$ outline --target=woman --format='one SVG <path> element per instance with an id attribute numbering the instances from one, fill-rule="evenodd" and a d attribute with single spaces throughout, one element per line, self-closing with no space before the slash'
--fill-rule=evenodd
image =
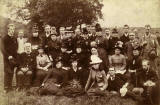
<path id="1" fill-rule="evenodd" d="M 115 54 L 110 57 L 109 58 L 109 62 L 110 68 L 114 68 L 117 74 L 119 73 L 120 74 L 124 74 L 126 71 L 126 59 L 124 55 L 122 53 L 121 55 L 122 47 L 116 46 L 115 49 Z"/>
<path id="2" fill-rule="evenodd" d="M 61 90 L 61 87 L 65 86 L 65 84 L 68 79 L 68 71 L 63 69 L 63 65 L 61 61 L 59 60 L 57 60 L 56 63 L 56 67 L 54 69 L 50 70 L 46 77 L 45 78 L 41 86 L 42 87 L 39 92 L 40 95 L 49 95 L 47 94 L 52 95 L 61 95 L 63 94 Z"/>
<path id="3" fill-rule="evenodd" d="M 68 80 L 67 84 L 63 89 L 63 91 L 64 95 L 72 97 L 80 95 L 84 93 L 82 86 L 82 78 L 83 80 L 82 76 L 83 78 L 82 74 L 83 75 L 82 71 L 83 73 L 82 67 L 79 67 L 77 58 L 75 57 L 71 59 L 71 67 L 69 71 L 68 72 Z"/>
<path id="4" fill-rule="evenodd" d="M 48 55 L 44 53 L 44 49 L 40 46 L 38 49 L 38 53 L 39 53 L 36 57 L 36 63 L 37 61 L 36 69 L 37 69 L 36 73 L 36 77 L 35 81 L 36 87 L 37 85 L 40 86 L 40 85 L 44 79 L 45 77 L 51 69 L 51 66 L 52 64 L 48 56 L 46 56 Z"/>
<path id="5" fill-rule="evenodd" d="M 106 91 L 105 91 L 108 85 L 107 80 L 107 78 L 104 70 L 100 69 L 100 65 L 102 62 L 102 61 L 99 57 L 95 56 L 92 58 L 92 61 L 90 63 L 92 67 L 91 68 L 89 76 L 87 83 L 85 87 L 85 91 L 86 91 L 88 95 L 100 95 L 104 96 L 106 93 Z"/>

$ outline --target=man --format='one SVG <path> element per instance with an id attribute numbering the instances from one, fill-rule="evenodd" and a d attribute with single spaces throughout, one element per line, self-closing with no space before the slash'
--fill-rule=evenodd
<path id="1" fill-rule="evenodd" d="M 114 48 L 117 42 L 120 41 L 117 29 L 114 28 L 112 31 L 112 32 L 111 34 L 109 29 L 106 29 L 105 32 L 106 35 L 105 38 L 106 47 L 106 50 L 109 55 L 113 55 L 114 53 Z"/>
<path id="2" fill-rule="evenodd" d="M 97 49 L 99 57 L 102 59 L 103 63 L 102 63 L 106 69 L 108 66 L 108 56 L 106 55 L 108 55 L 106 50 L 105 39 L 102 35 L 102 31 L 99 32 L 95 32 L 97 33 L 97 36 L 95 40 L 97 45 Z"/>
<path id="3" fill-rule="evenodd" d="M 133 45 L 134 44 L 135 34 L 133 33 L 129 33 L 129 40 L 130 41 L 126 42 L 125 47 L 125 53 L 129 61 L 132 57 Z"/>
<path id="4" fill-rule="evenodd" d="M 45 32 L 43 36 L 42 37 L 42 45 L 44 48 L 45 53 L 49 54 L 48 53 L 48 48 L 47 44 L 50 39 L 51 31 L 51 26 L 49 25 L 45 25 L 44 30 Z"/>
<path id="5" fill-rule="evenodd" d="M 54 62 L 58 55 L 59 55 L 60 51 L 60 42 L 57 37 L 57 36 L 56 32 L 55 34 L 51 34 L 51 39 L 48 43 L 47 46 L 48 44 L 48 55 L 51 55 L 52 58 L 50 59 L 53 59 L 53 64 L 55 64 L 55 62 Z"/>
<path id="6" fill-rule="evenodd" d="M 128 78 L 124 75 L 120 74 L 116 74 L 116 72 L 114 68 L 109 68 L 109 71 L 107 75 L 108 85 L 107 90 L 111 92 L 113 94 L 115 94 L 120 93 L 121 97 L 131 97 L 132 99 L 139 100 L 139 101 L 142 100 L 140 96 L 136 95 L 134 92 L 130 91 L 128 86 L 129 84 Z"/>
<path id="7" fill-rule="evenodd" d="M 143 95 L 145 98 L 146 100 L 144 101 L 150 105 L 152 104 L 153 105 L 159 101 L 159 90 L 158 86 L 159 87 L 157 82 L 158 80 L 157 76 L 155 71 L 152 70 L 150 63 L 148 60 L 143 60 L 142 63 L 142 69 L 140 69 L 141 72 L 139 74 L 139 78 L 140 84 L 143 88 L 144 90 Z"/>
<path id="8" fill-rule="evenodd" d="M 156 53 L 155 49 L 152 49 L 149 53 L 148 55 L 149 57 L 150 64 L 152 68 L 157 74 L 157 75 L 159 78 L 160 80 L 160 59 L 156 54 Z"/>
<path id="9" fill-rule="evenodd" d="M 18 43 L 18 49 L 17 53 L 20 54 L 24 52 L 24 50 L 25 44 L 27 40 L 28 39 L 24 38 L 24 30 L 21 29 L 20 31 L 19 29 L 17 41 Z"/>
<path id="10" fill-rule="evenodd" d="M 144 36 L 142 38 L 142 42 L 143 50 L 142 55 L 144 59 L 149 59 L 148 56 L 148 55 L 150 51 L 150 50 L 154 48 L 156 51 L 158 57 L 160 53 L 160 47 L 157 40 L 156 36 L 152 35 L 150 31 L 151 30 L 151 26 L 150 25 L 146 25 L 145 27 L 145 31 L 146 31 Z"/>
<path id="11" fill-rule="evenodd" d="M 124 25 L 124 33 L 120 38 L 120 39 L 124 44 L 125 46 L 125 43 L 129 41 L 129 26 L 128 25 Z"/>
<path id="12" fill-rule="evenodd" d="M 12 90 L 12 81 L 15 67 L 16 67 L 17 52 L 18 46 L 17 41 L 14 35 L 15 29 L 15 25 L 13 24 L 9 24 L 8 27 L 8 31 L 7 35 L 4 36 L 2 40 L 2 49 L 4 64 L 4 86 L 5 92 L 10 92 L 8 91 Z"/>
<path id="13" fill-rule="evenodd" d="M 31 51 L 31 44 L 29 43 L 25 43 L 25 52 L 19 55 L 18 58 L 19 65 L 17 71 L 17 85 L 19 90 L 23 89 L 26 88 L 24 89 L 29 89 L 31 85 L 32 79 L 32 77 L 36 69 L 36 57 Z"/>
<path id="14" fill-rule="evenodd" d="M 32 52 L 36 54 L 38 54 L 38 48 L 42 43 L 42 39 L 40 38 L 38 30 L 32 30 L 32 35 L 27 42 L 31 43 L 32 48 Z"/>

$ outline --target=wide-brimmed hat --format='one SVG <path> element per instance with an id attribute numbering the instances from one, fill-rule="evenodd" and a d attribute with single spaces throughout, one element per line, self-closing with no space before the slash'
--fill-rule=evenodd
<path id="1" fill-rule="evenodd" d="M 93 65 L 94 64 L 98 64 L 102 63 L 102 61 L 97 55 L 93 55 L 95 56 L 92 56 L 90 64 Z"/>

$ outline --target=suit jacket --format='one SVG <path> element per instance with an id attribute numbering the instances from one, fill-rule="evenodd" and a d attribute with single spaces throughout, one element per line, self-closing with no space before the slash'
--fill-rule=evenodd
<path id="1" fill-rule="evenodd" d="M 129 36 L 126 37 L 124 34 L 120 37 L 120 39 L 123 43 L 124 46 L 125 44 L 125 43 L 129 41 Z"/>
<path id="2" fill-rule="evenodd" d="M 13 56 L 15 59 L 17 57 L 17 53 L 18 47 L 17 40 L 14 36 L 12 37 L 8 36 L 10 35 L 5 35 L 2 40 L 2 52 L 4 56 L 4 58 L 6 61 L 10 61 L 8 59 L 9 56 Z"/>
<path id="3" fill-rule="evenodd" d="M 154 71 L 150 68 L 148 71 L 146 71 L 142 69 L 138 70 L 140 71 L 138 75 L 139 81 L 141 86 L 143 86 L 143 85 L 146 81 L 150 80 L 154 82 L 157 82 L 158 78 L 156 72 Z"/>

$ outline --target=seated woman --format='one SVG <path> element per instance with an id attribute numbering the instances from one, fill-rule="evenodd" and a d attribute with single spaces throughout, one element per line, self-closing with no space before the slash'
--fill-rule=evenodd
<path id="1" fill-rule="evenodd" d="M 122 48 L 117 46 L 115 48 L 115 54 L 110 57 L 109 59 L 109 63 L 110 67 L 115 69 L 116 71 L 116 73 L 124 74 L 126 71 L 126 60 L 125 56 L 121 54 L 121 52 Z"/>
<path id="2" fill-rule="evenodd" d="M 65 86 L 66 82 L 68 79 L 68 71 L 63 69 L 63 65 L 61 61 L 62 60 L 57 60 L 56 63 L 56 67 L 49 71 L 49 72 L 45 78 L 41 86 L 42 87 L 39 92 L 41 96 L 42 95 L 49 95 L 47 94 L 54 95 L 62 95 L 61 87 Z"/>
<path id="3" fill-rule="evenodd" d="M 47 74 L 51 69 L 51 66 L 52 64 L 48 56 L 46 56 L 48 55 L 44 53 L 44 49 L 40 46 L 38 50 L 38 54 L 39 53 L 36 57 L 36 63 L 37 61 L 36 69 L 37 69 L 36 73 L 36 77 L 34 82 L 35 84 L 33 85 L 37 86 L 40 86 L 42 83 L 44 79 Z"/>
<path id="4" fill-rule="evenodd" d="M 102 62 L 102 61 L 99 57 L 95 56 L 94 56 L 91 61 L 90 64 L 91 64 L 91 68 L 89 76 L 87 83 L 85 87 L 85 91 L 86 91 L 88 95 L 93 96 L 98 96 L 96 95 L 104 96 L 106 93 L 106 91 L 105 91 L 107 87 L 108 84 L 106 75 L 104 70 L 100 69 L 100 65 Z"/>
<path id="5" fill-rule="evenodd" d="M 35 70 L 36 66 L 36 64 L 35 57 L 33 53 L 31 53 L 31 44 L 29 43 L 25 43 L 25 47 L 24 51 L 26 52 L 19 54 L 18 59 L 19 65 L 17 71 L 17 85 L 19 90 L 20 88 L 20 90 L 24 88 L 29 88 L 31 85 L 32 79 L 32 75 Z"/>
<path id="6" fill-rule="evenodd" d="M 64 95 L 71 97 L 78 96 L 84 93 L 82 86 L 83 72 L 82 67 L 79 67 L 78 60 L 76 57 L 76 56 L 72 58 L 71 61 L 71 67 L 69 71 L 68 72 L 68 78 L 67 85 L 63 87 L 63 91 Z"/>

